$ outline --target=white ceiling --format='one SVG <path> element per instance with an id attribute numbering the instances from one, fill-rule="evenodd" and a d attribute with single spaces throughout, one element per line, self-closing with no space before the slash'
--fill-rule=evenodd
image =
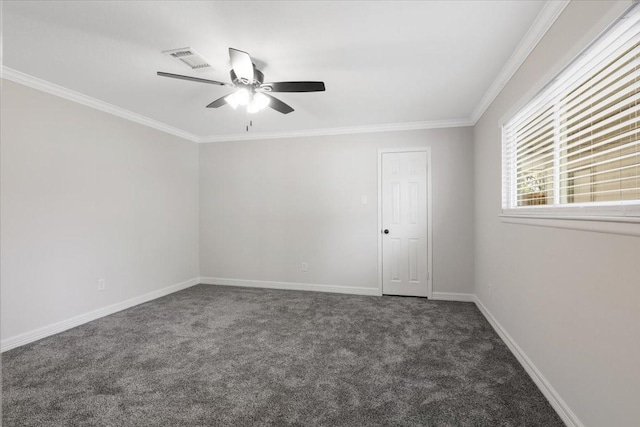
<path id="1" fill-rule="evenodd" d="M 391 125 L 470 124 L 478 110 L 515 52 L 545 6 L 546 1 L 281 1 L 224 2 L 170 1 L 71 1 L 3 2 L 3 66 L 93 98 L 196 136 L 195 140 L 216 140 L 245 134 L 246 113 L 226 107 L 206 110 L 205 105 L 229 92 L 228 88 L 155 76 L 157 70 L 229 82 L 228 47 L 247 51 L 265 74 L 265 81 L 320 80 L 326 83 L 326 92 L 275 94 L 296 110 L 287 116 L 270 109 L 252 115 L 254 136 L 339 128 L 364 129 Z M 193 72 L 160 51 L 190 46 L 213 65 L 207 72 Z"/>

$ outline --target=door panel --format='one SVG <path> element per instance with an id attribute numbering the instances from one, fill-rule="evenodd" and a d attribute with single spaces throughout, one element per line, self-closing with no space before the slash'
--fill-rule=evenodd
<path id="1" fill-rule="evenodd" d="M 383 230 L 389 230 L 388 234 L 382 234 L 382 254 L 383 294 L 421 296 L 428 296 L 428 263 L 427 174 L 427 152 L 382 153 L 382 192 L 381 196 L 382 206 L 382 222 Z"/>

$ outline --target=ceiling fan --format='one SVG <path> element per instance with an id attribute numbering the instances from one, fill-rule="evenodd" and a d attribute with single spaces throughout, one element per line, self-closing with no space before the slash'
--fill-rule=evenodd
<path id="1" fill-rule="evenodd" d="M 235 91 L 210 103 L 206 108 L 218 108 L 226 104 L 235 109 L 239 106 L 246 106 L 249 113 L 254 113 L 263 109 L 268 106 L 281 113 L 287 114 L 295 110 L 292 107 L 269 94 L 269 92 L 308 92 L 325 91 L 325 86 L 323 82 L 311 81 L 297 81 L 264 83 L 264 74 L 256 68 L 249 54 L 233 48 L 229 48 L 229 54 L 232 69 L 230 73 L 232 84 L 212 80 L 163 72 L 157 72 L 158 76 L 167 77 L 236 88 Z"/>

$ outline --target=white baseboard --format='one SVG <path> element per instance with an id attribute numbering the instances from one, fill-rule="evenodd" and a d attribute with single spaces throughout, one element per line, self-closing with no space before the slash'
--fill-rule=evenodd
<path id="1" fill-rule="evenodd" d="M 5 339 L 0 342 L 0 351 L 3 352 L 64 331 L 100 318 L 199 284 L 292 290 L 297 290 L 323 292 L 377 296 L 381 294 L 378 288 L 365 288 L 303 283 L 262 281 L 222 278 L 200 277 L 183 282 L 96 310 L 13 337 Z M 440 300 L 470 302 L 474 302 L 478 308 L 496 332 L 505 343 L 567 426 L 572 427 L 585 427 L 578 418 L 559 395 L 540 371 L 484 305 L 480 299 L 474 294 L 439 292 L 433 292 L 432 300 Z"/>
<path id="2" fill-rule="evenodd" d="M 440 292 L 432 292 L 432 300 L 456 301 L 461 302 L 475 302 L 475 295 L 473 294 L 462 293 Z"/>
<path id="3" fill-rule="evenodd" d="M 321 292 L 379 296 L 381 295 L 379 288 L 372 288 L 350 287 L 333 285 L 315 284 L 288 282 L 281 282 L 250 280 L 225 278 L 200 277 L 200 283 L 210 285 L 232 286 L 275 289 L 286 290 L 297 290 Z M 441 292 L 433 292 L 431 300 L 457 301 L 464 302 L 475 302 L 475 294 Z"/>
<path id="4" fill-rule="evenodd" d="M 250 280 L 222 278 L 200 277 L 200 284 L 246 287 L 261 288 L 287 290 L 297 290 L 336 293 L 364 295 L 372 295 L 379 296 L 380 292 L 378 288 L 371 288 L 351 287 L 332 285 L 314 284 L 287 282 L 278 282 Z"/>
<path id="5" fill-rule="evenodd" d="M 502 326 L 488 310 L 477 296 L 474 295 L 476 305 L 484 316 L 508 347 L 546 398 L 563 421 L 569 427 L 584 427 L 584 425 L 573 412 L 559 395 L 540 371 L 529 358 Z"/>
<path id="6" fill-rule="evenodd" d="M 135 306 L 167 295 L 190 287 L 199 283 L 198 277 L 190 280 L 170 286 L 102 308 L 67 319 L 17 336 L 4 339 L 0 342 L 0 351 L 3 352 L 38 340 L 64 331 L 72 328 Z"/>

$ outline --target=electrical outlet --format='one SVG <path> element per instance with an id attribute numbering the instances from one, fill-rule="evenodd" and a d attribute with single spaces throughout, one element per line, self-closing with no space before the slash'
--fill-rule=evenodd
<path id="1" fill-rule="evenodd" d="M 301 271 L 303 272 L 307 272 L 308 270 L 308 264 L 305 262 L 303 262 L 301 266 Z"/>
<path id="2" fill-rule="evenodd" d="M 99 279 L 98 282 L 98 291 L 104 291 L 106 290 L 106 286 L 105 279 Z"/>

